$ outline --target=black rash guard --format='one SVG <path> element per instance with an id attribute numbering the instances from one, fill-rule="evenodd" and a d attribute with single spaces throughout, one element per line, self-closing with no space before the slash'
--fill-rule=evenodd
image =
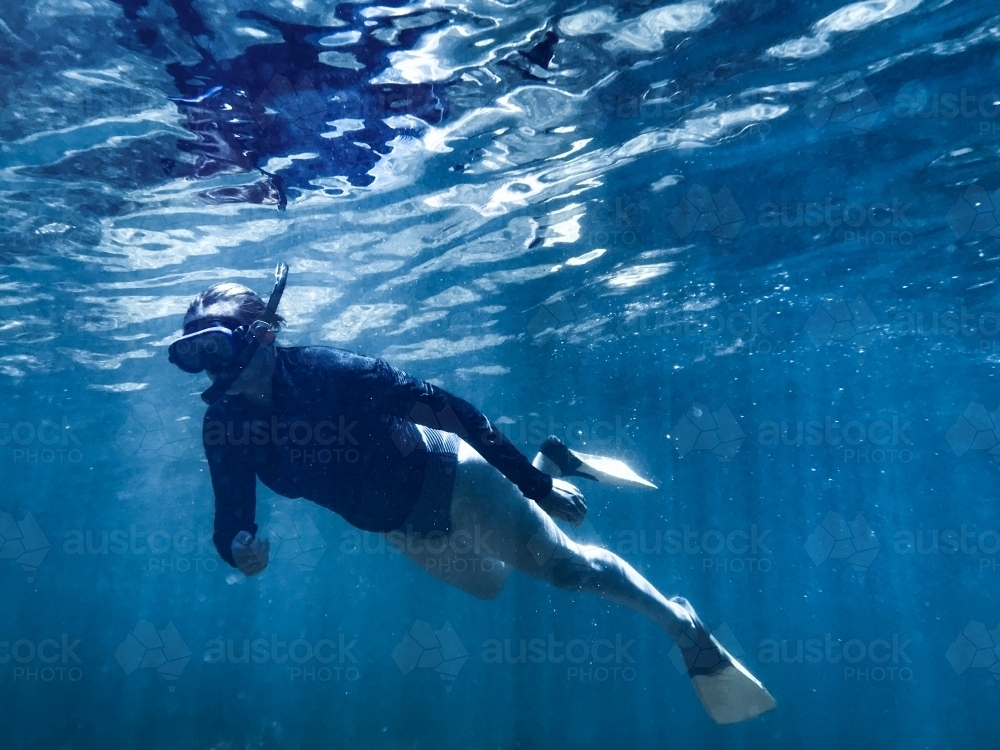
<path id="1" fill-rule="evenodd" d="M 276 348 L 276 364 L 272 380 L 272 400 L 269 409 L 240 396 L 224 397 L 208 408 L 203 425 L 203 439 L 215 496 L 216 510 L 213 540 L 221 557 L 235 568 L 231 550 L 232 539 L 243 529 L 256 536 L 256 477 L 275 493 L 290 498 L 305 498 L 337 513 L 356 528 L 383 533 L 401 528 L 416 504 L 422 488 L 428 450 L 415 423 L 457 434 L 531 499 L 540 500 L 551 491 L 552 478 L 532 466 L 526 457 L 474 406 L 440 388 L 414 378 L 380 360 L 329 347 L 281 348 Z"/>

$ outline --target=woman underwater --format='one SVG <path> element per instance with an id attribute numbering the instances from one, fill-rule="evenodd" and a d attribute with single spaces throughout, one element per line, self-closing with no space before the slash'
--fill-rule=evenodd
<path id="1" fill-rule="evenodd" d="M 267 304 L 251 289 L 235 283 L 216 284 L 195 297 L 184 318 L 182 337 L 170 345 L 170 360 L 189 373 L 207 372 L 214 384 L 202 395 L 209 405 L 204 419 L 203 439 L 215 496 L 214 542 L 221 557 L 249 577 L 261 573 L 268 564 L 269 542 L 259 536 L 255 521 L 257 477 L 279 496 L 306 499 L 331 510 L 361 530 L 386 534 L 405 556 L 439 578 L 483 600 L 499 596 L 513 568 L 567 590 L 589 592 L 624 605 L 649 618 L 677 642 L 699 698 L 716 722 L 730 723 L 751 718 L 777 705 L 768 692 L 707 630 L 687 599 L 666 597 L 627 563 L 605 548 L 574 543 L 553 521 L 555 517 L 579 526 L 588 510 L 579 488 L 553 474 L 598 477 L 558 440 L 550 437 L 534 465 L 474 406 L 438 387 L 416 379 L 382 361 L 330 347 L 275 347 L 275 337 L 282 321 L 276 311 L 288 270 L 280 263 L 275 288 Z"/>

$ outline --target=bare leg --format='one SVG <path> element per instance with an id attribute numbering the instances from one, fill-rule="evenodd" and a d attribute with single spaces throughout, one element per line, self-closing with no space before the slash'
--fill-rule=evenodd
<path id="1" fill-rule="evenodd" d="M 454 529 L 451 535 L 430 534 L 425 537 L 418 534 L 405 534 L 396 531 L 387 535 L 389 539 L 409 560 L 440 580 L 457 587 L 478 598 L 486 600 L 495 598 L 502 592 L 510 573 L 510 566 L 486 553 L 481 547 L 477 550 L 474 538 L 468 537 L 458 529 Z"/>
<path id="2" fill-rule="evenodd" d="M 561 588 L 591 592 L 645 615 L 676 640 L 694 623 L 685 607 L 666 598 L 634 569 L 613 553 L 603 548 L 578 544 L 566 536 L 537 504 L 522 495 L 518 488 L 463 441 L 460 447 L 452 504 L 452 520 L 455 533 L 461 531 L 479 541 L 481 553 L 507 563 L 528 574 L 548 581 Z"/>
<path id="3" fill-rule="evenodd" d="M 482 598 L 492 598 L 502 590 L 511 566 L 565 589 L 587 591 L 628 607 L 652 620 L 679 644 L 685 666 L 700 700 L 714 720 L 722 725 L 750 719 L 778 705 L 760 682 L 725 650 L 698 619 L 691 605 L 679 596 L 670 601 L 623 560 L 604 548 L 576 543 L 563 534 L 547 514 L 463 441 L 460 446 L 451 510 L 452 532 L 443 546 L 441 539 L 433 549 L 429 544 L 412 552 L 405 549 L 413 537 L 398 536 L 408 557 L 438 577 Z M 464 558 L 468 565 L 455 564 Z M 496 562 L 499 568 L 482 563 Z M 479 566 L 468 564 L 478 560 Z"/>

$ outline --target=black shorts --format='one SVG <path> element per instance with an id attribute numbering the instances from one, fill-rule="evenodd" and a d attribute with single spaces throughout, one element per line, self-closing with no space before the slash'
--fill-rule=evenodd
<path id="1" fill-rule="evenodd" d="M 451 530 L 451 504 L 454 481 L 457 467 L 457 455 L 460 443 L 459 437 L 455 434 L 417 425 L 427 449 L 427 458 L 422 491 L 415 506 L 400 529 L 405 532 L 426 535 L 433 531 L 439 531 L 447 535 Z"/>

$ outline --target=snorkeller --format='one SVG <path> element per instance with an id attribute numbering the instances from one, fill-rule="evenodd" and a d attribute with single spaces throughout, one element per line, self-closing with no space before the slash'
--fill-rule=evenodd
<path id="1" fill-rule="evenodd" d="M 750 719 L 777 705 L 765 688 L 714 639 L 685 598 L 667 598 L 627 563 L 607 549 L 576 543 L 559 529 L 554 518 L 579 526 L 588 510 L 581 490 L 560 476 L 573 476 L 634 487 L 654 487 L 619 462 L 573 451 L 551 436 L 532 464 L 476 407 L 432 384 L 414 378 L 380 360 L 329 347 L 275 347 L 275 338 L 283 321 L 276 312 L 289 270 L 279 263 L 274 290 L 266 305 L 252 289 L 231 282 L 211 286 L 192 302 L 184 319 L 183 336 L 169 346 L 170 361 L 188 373 L 206 372 L 213 381 L 202 397 L 208 404 L 202 434 L 215 496 L 214 542 L 222 559 L 249 577 L 262 573 L 269 561 L 269 545 L 255 521 L 257 477 L 274 492 L 288 498 L 304 498 L 333 511 L 358 529 L 384 534 L 406 557 L 438 578 L 484 600 L 499 596 L 513 568 L 567 590 L 588 592 L 626 606 L 650 619 L 678 643 L 686 670 L 705 708 L 719 724 Z"/>

